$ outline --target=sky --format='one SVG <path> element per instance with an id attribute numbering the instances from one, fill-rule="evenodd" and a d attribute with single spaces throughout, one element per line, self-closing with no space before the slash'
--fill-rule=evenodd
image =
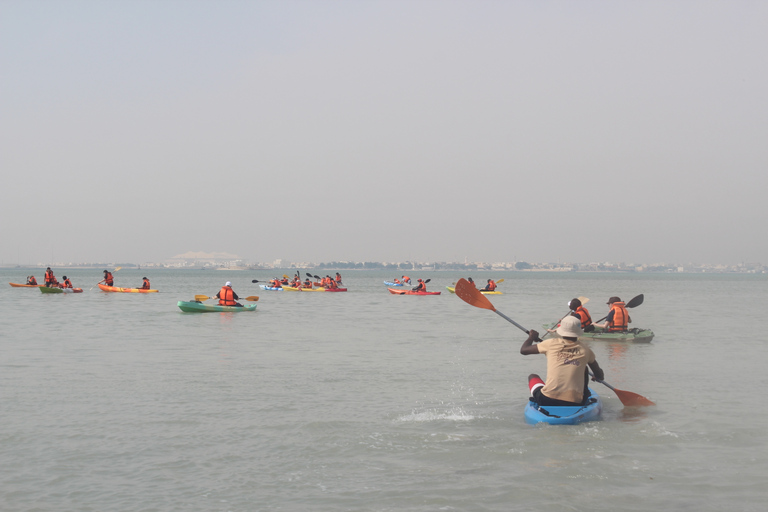
<path id="1" fill-rule="evenodd" d="M 187 252 L 225 252 L 250 261 L 483 261 L 768 264 L 768 51 L 768 1 L 483 1 L 376 0 L 146 1 L 0 0 L 0 263 L 105 262 L 160 262 Z"/>

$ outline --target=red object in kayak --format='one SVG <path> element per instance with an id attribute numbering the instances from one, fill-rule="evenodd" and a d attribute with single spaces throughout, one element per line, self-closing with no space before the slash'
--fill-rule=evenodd
<path id="1" fill-rule="evenodd" d="M 439 295 L 442 293 L 438 291 L 436 292 L 421 292 L 410 290 L 397 289 L 393 288 L 388 288 L 389 292 L 396 295 Z"/>

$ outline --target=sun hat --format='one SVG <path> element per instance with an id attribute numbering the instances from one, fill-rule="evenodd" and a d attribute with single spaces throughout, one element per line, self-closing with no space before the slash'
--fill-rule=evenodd
<path id="1" fill-rule="evenodd" d="M 573 316 L 569 315 L 563 318 L 556 330 L 557 334 L 563 337 L 573 337 L 578 338 L 583 332 L 580 320 Z"/>
<path id="2" fill-rule="evenodd" d="M 616 296 L 611 296 L 606 304 L 611 304 L 615 302 L 621 302 L 621 300 L 620 298 Z"/>

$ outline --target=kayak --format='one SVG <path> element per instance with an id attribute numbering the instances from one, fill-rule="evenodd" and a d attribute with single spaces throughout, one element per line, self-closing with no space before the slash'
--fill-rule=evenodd
<path id="1" fill-rule="evenodd" d="M 504 293 L 500 291 L 485 291 L 481 290 L 481 294 L 486 295 L 500 295 Z M 455 287 L 448 286 L 446 287 L 450 293 L 455 293 Z"/>
<path id="2" fill-rule="evenodd" d="M 232 306 L 224 306 L 216 304 L 207 304 L 196 301 L 178 301 L 177 306 L 184 312 L 196 313 L 211 312 L 236 312 L 255 311 L 257 306 L 256 304 L 246 304 L 242 307 Z"/>
<path id="3" fill-rule="evenodd" d="M 388 281 L 384 281 L 384 284 L 388 286 L 398 287 L 402 287 L 405 286 L 405 283 L 397 283 Z"/>
<path id="4" fill-rule="evenodd" d="M 281 287 L 272 287 L 265 285 L 259 285 L 261 289 L 269 291 L 283 291 L 283 288 Z"/>
<path id="5" fill-rule="evenodd" d="M 650 343 L 654 336 L 653 330 L 648 329 L 634 328 L 624 332 L 609 332 L 602 330 L 596 330 L 592 332 L 585 332 L 577 339 L 580 341 L 608 341 L 617 342 L 640 343 Z M 550 329 L 554 328 L 555 324 L 544 324 L 545 328 Z"/>
<path id="6" fill-rule="evenodd" d="M 283 286 L 283 290 L 288 291 L 313 292 L 346 292 L 348 288 L 335 288 L 335 289 L 319 287 L 317 288 L 300 288 L 287 286 Z"/>
<path id="7" fill-rule="evenodd" d="M 35 285 L 25 284 L 13 283 L 9 283 L 11 287 L 28 287 L 37 288 L 45 286 L 43 285 Z"/>
<path id="8" fill-rule="evenodd" d="M 412 290 L 408 290 L 388 288 L 389 292 L 396 295 L 440 295 L 442 292 L 420 292 Z"/>
<path id="9" fill-rule="evenodd" d="M 80 288 L 66 288 L 50 287 L 40 286 L 40 292 L 49 294 L 62 293 L 81 293 L 84 291 Z"/>
<path id="10" fill-rule="evenodd" d="M 533 425 L 540 423 L 546 423 L 554 425 L 575 425 L 583 422 L 600 420 L 602 410 L 602 402 L 599 396 L 594 391 L 590 389 L 591 395 L 587 404 L 582 406 L 541 406 L 530 400 L 526 405 L 524 414 L 526 423 Z"/>
<path id="11" fill-rule="evenodd" d="M 101 284 L 97 284 L 101 291 L 110 292 L 135 293 L 156 293 L 159 291 L 156 289 L 151 289 L 129 288 L 125 288 L 109 286 Z"/>

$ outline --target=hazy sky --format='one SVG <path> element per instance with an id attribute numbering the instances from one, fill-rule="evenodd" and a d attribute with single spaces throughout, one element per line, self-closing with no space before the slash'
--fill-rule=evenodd
<path id="1" fill-rule="evenodd" d="M 189 251 L 233 253 L 252 261 L 394 261 L 507 261 L 768 263 L 768 2 L 762 1 L 275 1 L 0 1 L 0 259 L 3 264 L 72 261 L 151 262 Z"/>

